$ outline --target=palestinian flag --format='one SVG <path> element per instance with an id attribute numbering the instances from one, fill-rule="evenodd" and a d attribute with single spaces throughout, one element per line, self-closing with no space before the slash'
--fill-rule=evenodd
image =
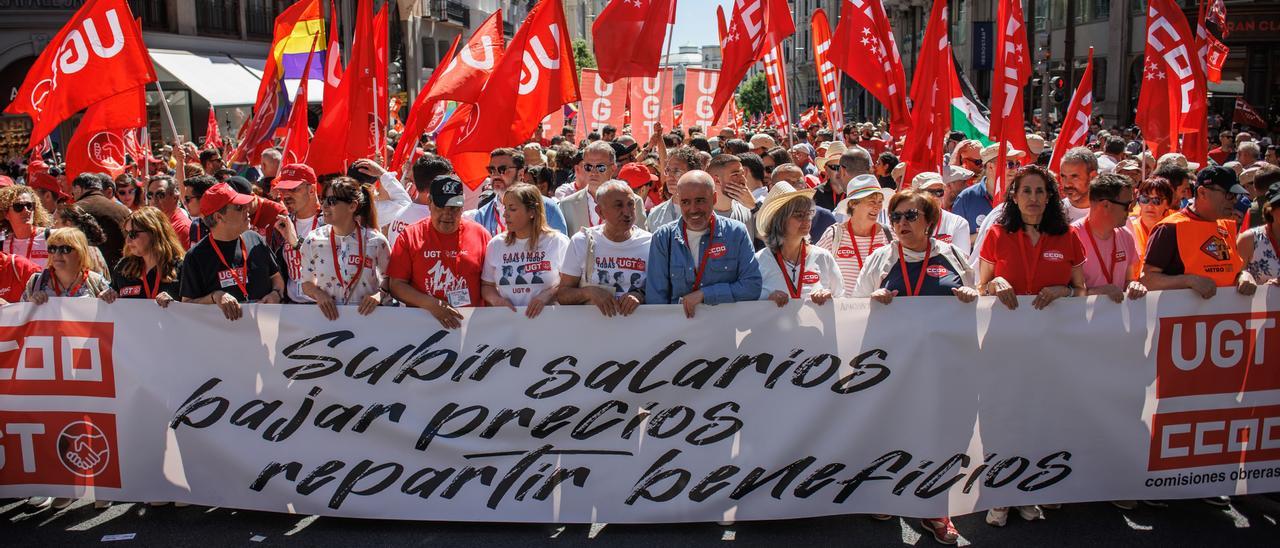
<path id="1" fill-rule="evenodd" d="M 972 85 L 967 79 L 958 75 L 955 69 L 956 64 L 953 57 L 952 70 L 952 83 L 951 87 L 953 95 L 950 101 L 951 111 L 952 130 L 964 132 L 968 138 L 977 140 L 986 146 L 994 143 L 989 136 L 989 110 L 977 100 L 977 95 Z"/>

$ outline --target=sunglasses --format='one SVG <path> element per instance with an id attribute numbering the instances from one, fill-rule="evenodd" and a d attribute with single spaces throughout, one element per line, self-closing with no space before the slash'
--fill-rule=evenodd
<path id="1" fill-rule="evenodd" d="M 1137 203 L 1141 205 L 1159 205 L 1165 202 L 1164 198 L 1159 196 L 1154 196 L 1140 195 L 1136 197 Z"/>
<path id="2" fill-rule="evenodd" d="M 584 171 L 588 172 L 592 172 L 605 173 L 610 165 L 606 164 L 592 164 L 584 163 L 583 166 Z"/>
<path id="3" fill-rule="evenodd" d="M 1130 209 L 1134 201 L 1133 200 L 1125 202 L 1120 201 L 1113 199 L 1103 199 L 1106 201 L 1114 204 L 1120 206 L 1126 210 Z"/>
<path id="4" fill-rule="evenodd" d="M 126 233 L 127 238 L 131 240 L 138 238 L 140 234 L 149 233 L 145 230 L 132 229 L 134 230 L 128 230 Z"/>
<path id="5" fill-rule="evenodd" d="M 905 219 L 908 222 L 915 222 L 920 218 L 921 214 L 918 209 L 910 209 L 904 212 L 893 211 L 889 214 L 889 218 L 892 224 L 897 224 Z"/>
<path id="6" fill-rule="evenodd" d="M 48 253 L 52 255 L 68 255 L 76 251 L 76 249 L 69 245 L 52 245 L 47 247 Z"/>
<path id="7" fill-rule="evenodd" d="M 830 163 L 825 166 L 826 170 L 833 171 L 837 171 L 841 168 L 840 164 L 830 164 Z"/>
<path id="8" fill-rule="evenodd" d="M 11 210 L 17 213 L 21 213 L 25 211 L 35 211 L 35 204 L 32 202 L 19 202 L 11 204 Z"/>
<path id="9" fill-rule="evenodd" d="M 348 198 L 343 198 L 336 196 L 331 195 L 325 197 L 322 202 L 323 205 L 332 207 L 340 203 L 346 203 L 348 204 L 353 203 L 353 200 Z"/>
<path id="10" fill-rule="evenodd" d="M 937 198 L 942 199 L 945 195 L 945 189 L 929 189 L 924 191 L 931 194 Z"/>
<path id="11" fill-rule="evenodd" d="M 145 195 L 151 200 L 156 200 L 164 198 L 168 195 L 167 191 L 158 191 L 154 192 L 149 192 Z"/>
<path id="12" fill-rule="evenodd" d="M 980 168 L 982 165 L 982 160 L 973 158 L 965 158 L 967 159 L 962 159 L 962 163 L 963 162 L 976 168 Z"/>
<path id="13" fill-rule="evenodd" d="M 490 175 L 497 174 L 501 175 L 505 173 L 511 166 L 502 165 L 500 166 L 494 166 L 490 165 L 492 166 L 487 166 L 487 171 Z"/>

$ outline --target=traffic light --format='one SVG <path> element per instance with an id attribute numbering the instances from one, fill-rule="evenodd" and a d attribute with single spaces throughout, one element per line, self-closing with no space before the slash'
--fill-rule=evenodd
<path id="1" fill-rule="evenodd" d="M 1054 76 L 1049 80 L 1051 99 L 1056 103 L 1062 103 L 1065 99 L 1065 80 L 1059 76 Z"/>

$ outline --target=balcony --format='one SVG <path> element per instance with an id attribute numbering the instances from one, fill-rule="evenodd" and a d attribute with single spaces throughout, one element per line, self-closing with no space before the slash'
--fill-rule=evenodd
<path id="1" fill-rule="evenodd" d="M 430 0 L 430 16 L 440 21 L 447 21 L 456 23 L 466 28 L 470 28 L 471 24 L 471 9 L 463 3 L 450 0 Z"/>

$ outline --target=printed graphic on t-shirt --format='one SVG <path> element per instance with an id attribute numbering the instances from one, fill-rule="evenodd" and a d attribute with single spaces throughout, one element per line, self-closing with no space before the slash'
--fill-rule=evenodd
<path id="1" fill-rule="evenodd" d="M 542 250 L 534 251 L 516 251 L 502 253 L 501 275 L 498 281 L 498 286 L 509 286 L 542 285 L 547 283 L 546 276 L 552 269 L 551 263 L 547 258 L 547 252 Z M 510 290 L 515 294 L 531 292 L 531 288 L 514 287 Z"/>
<path id="2" fill-rule="evenodd" d="M 459 261 L 459 251 L 427 251 L 423 253 L 427 258 L 437 260 L 429 270 L 424 285 L 428 294 L 445 293 L 452 291 L 469 289 L 466 279 L 458 275 L 445 265 L 446 261 L 455 264 Z M 441 256 L 448 259 L 442 261 Z"/>
<path id="3" fill-rule="evenodd" d="M 244 267 L 237 267 L 234 272 L 231 270 L 220 270 L 218 273 L 219 284 L 221 288 L 226 288 L 238 285 L 238 280 L 246 280 L 246 273 Z"/>
<path id="4" fill-rule="evenodd" d="M 624 294 L 631 291 L 642 291 L 644 287 L 646 262 L 642 259 L 631 257 L 608 257 L 596 256 L 595 261 L 595 273 L 596 279 L 592 281 L 597 285 L 613 288 L 615 294 Z"/>

